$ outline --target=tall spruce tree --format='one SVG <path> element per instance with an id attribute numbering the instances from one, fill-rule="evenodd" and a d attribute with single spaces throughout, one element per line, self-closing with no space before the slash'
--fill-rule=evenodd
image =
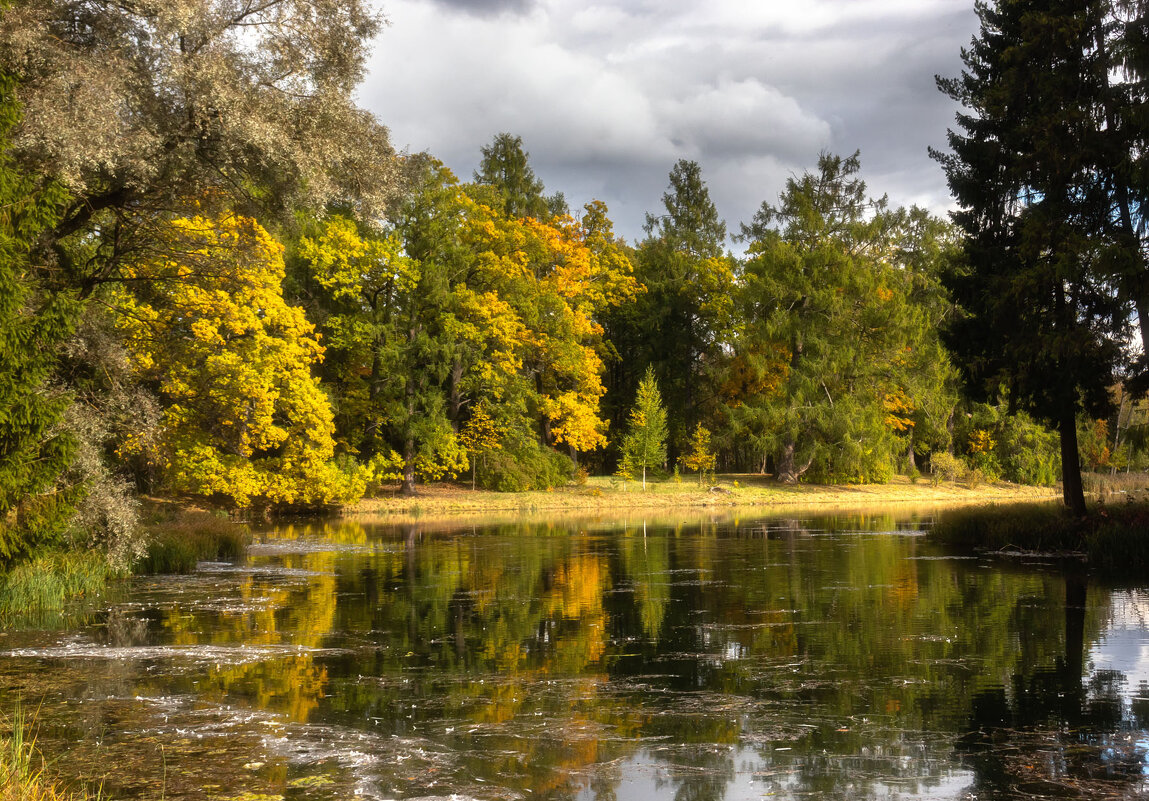
<path id="1" fill-rule="evenodd" d="M 1008 388 L 1009 399 L 1057 425 L 1061 442 L 1064 502 L 1077 514 L 1085 509 L 1078 457 L 1076 415 L 1080 409 L 1096 416 L 1105 413 L 1119 349 L 1117 339 L 1123 311 L 1107 279 L 1113 263 L 1122 260 L 1122 243 L 1112 235 L 1106 168 L 1106 142 L 1097 120 L 1102 111 L 1109 64 L 1096 45 L 1108 8 L 1100 0 L 979 2 L 980 34 L 962 54 L 966 68 L 958 79 L 938 79 L 939 88 L 966 108 L 957 118 L 959 131 L 949 131 L 950 154 L 933 153 L 942 164 L 958 207 L 952 218 L 966 234 L 964 267 L 948 276 L 947 283 L 966 314 L 949 330 L 949 340 L 972 391 L 988 397 Z"/>
<path id="2" fill-rule="evenodd" d="M 645 228 L 646 237 L 636 253 L 636 278 L 648 289 L 633 306 L 622 310 L 609 326 L 617 335 L 616 346 L 630 364 L 652 364 L 667 403 L 672 456 L 684 448 L 711 395 L 705 382 L 707 365 L 713 361 L 730 327 L 732 309 L 731 295 L 734 283 L 734 262 L 726 253 L 727 228 L 719 216 L 696 161 L 679 160 L 671 171 L 669 189 L 662 196 L 664 215 L 647 214 Z M 619 383 L 611 388 L 621 397 L 629 396 L 639 377 L 636 373 L 616 374 Z"/>

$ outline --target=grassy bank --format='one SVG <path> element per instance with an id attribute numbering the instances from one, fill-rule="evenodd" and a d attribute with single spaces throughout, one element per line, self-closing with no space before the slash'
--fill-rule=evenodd
<path id="1" fill-rule="evenodd" d="M 363 501 L 345 511 L 346 515 L 360 519 L 378 518 L 393 521 L 412 518 L 551 512 L 603 512 L 648 509 L 652 510 L 703 509 L 710 507 L 739 507 L 773 509 L 818 507 L 848 509 L 901 504 L 963 505 L 1030 501 L 1060 497 L 1054 488 L 1030 487 L 1002 483 L 971 486 L 956 482 L 942 482 L 936 485 L 924 480 L 913 482 L 901 476 L 884 485 L 785 486 L 758 475 L 720 475 L 716 482 L 700 487 L 692 477 L 648 483 L 645 492 L 639 483 L 601 477 L 590 478 L 585 485 L 565 487 L 543 492 L 507 493 L 489 492 L 453 484 L 439 484 L 421 487 L 415 496 L 402 496 L 397 489 Z"/>
<path id="2" fill-rule="evenodd" d="M 1090 566 L 1107 572 L 1124 574 L 1149 568 L 1149 502 L 1139 501 L 1114 504 L 1095 504 L 1084 518 L 1076 517 L 1062 506 L 1054 504 L 1023 504 L 949 510 L 941 516 L 931 535 L 939 541 L 972 549 L 1005 553 L 1043 553 L 1077 557 L 1085 560 Z"/>

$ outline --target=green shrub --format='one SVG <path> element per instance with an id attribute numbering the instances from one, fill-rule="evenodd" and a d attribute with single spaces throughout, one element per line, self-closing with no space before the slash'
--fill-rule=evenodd
<path id="1" fill-rule="evenodd" d="M 964 462 L 952 454 L 943 451 L 931 454 L 930 460 L 932 480 L 935 486 L 943 480 L 952 482 L 956 481 L 965 474 L 966 468 Z"/>
<path id="2" fill-rule="evenodd" d="M 480 461 L 477 470 L 477 484 L 485 489 L 507 492 L 517 492 L 548 489 L 566 484 L 571 480 L 576 466 L 570 458 L 551 449 L 540 446 L 536 441 L 506 443 L 503 449 L 490 452 Z"/>

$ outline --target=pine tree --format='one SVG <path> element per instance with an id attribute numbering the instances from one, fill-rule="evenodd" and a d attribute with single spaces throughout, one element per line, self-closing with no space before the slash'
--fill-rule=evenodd
<path id="1" fill-rule="evenodd" d="M 939 88 L 966 108 L 958 117 L 959 132 L 949 131 L 950 154 L 933 154 L 942 163 L 958 207 L 953 219 L 965 234 L 965 265 L 946 279 L 965 316 L 949 330 L 949 344 L 958 357 L 968 385 L 981 396 L 994 396 L 1006 386 L 1011 401 L 1056 424 L 1061 438 L 1064 503 L 1076 513 L 1084 512 L 1075 420 L 1081 408 L 1097 418 L 1105 414 L 1119 348 L 1114 337 L 1125 318 L 1106 277 L 1110 265 L 1122 260 L 1122 246 L 1110 227 L 1106 140 L 1097 121 L 1103 110 L 1109 63 L 1096 45 L 1108 5 L 1098 0 L 1030 2 L 1002 0 L 978 5 L 981 33 L 962 54 L 966 68 L 958 79 L 939 79 Z"/>
<path id="2" fill-rule="evenodd" d="M 648 468 L 665 463 L 666 457 L 667 418 L 653 369 L 649 365 L 639 385 L 635 403 L 630 414 L 630 428 L 622 444 L 623 464 L 642 471 L 643 490 L 646 490 L 646 476 Z"/>

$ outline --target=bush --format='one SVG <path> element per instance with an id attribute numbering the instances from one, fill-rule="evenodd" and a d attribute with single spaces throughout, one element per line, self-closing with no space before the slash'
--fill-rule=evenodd
<path id="1" fill-rule="evenodd" d="M 965 474 L 966 468 L 964 463 L 954 455 L 947 452 L 938 452 L 931 455 L 930 459 L 933 484 L 937 485 L 943 480 L 952 482 L 956 481 Z"/>
<path id="2" fill-rule="evenodd" d="M 543 447 L 533 441 L 505 443 L 504 448 L 486 454 L 477 467 L 477 484 L 483 488 L 506 492 L 517 492 L 548 489 L 568 483 L 574 474 L 575 466 L 570 458 L 551 449 Z"/>

